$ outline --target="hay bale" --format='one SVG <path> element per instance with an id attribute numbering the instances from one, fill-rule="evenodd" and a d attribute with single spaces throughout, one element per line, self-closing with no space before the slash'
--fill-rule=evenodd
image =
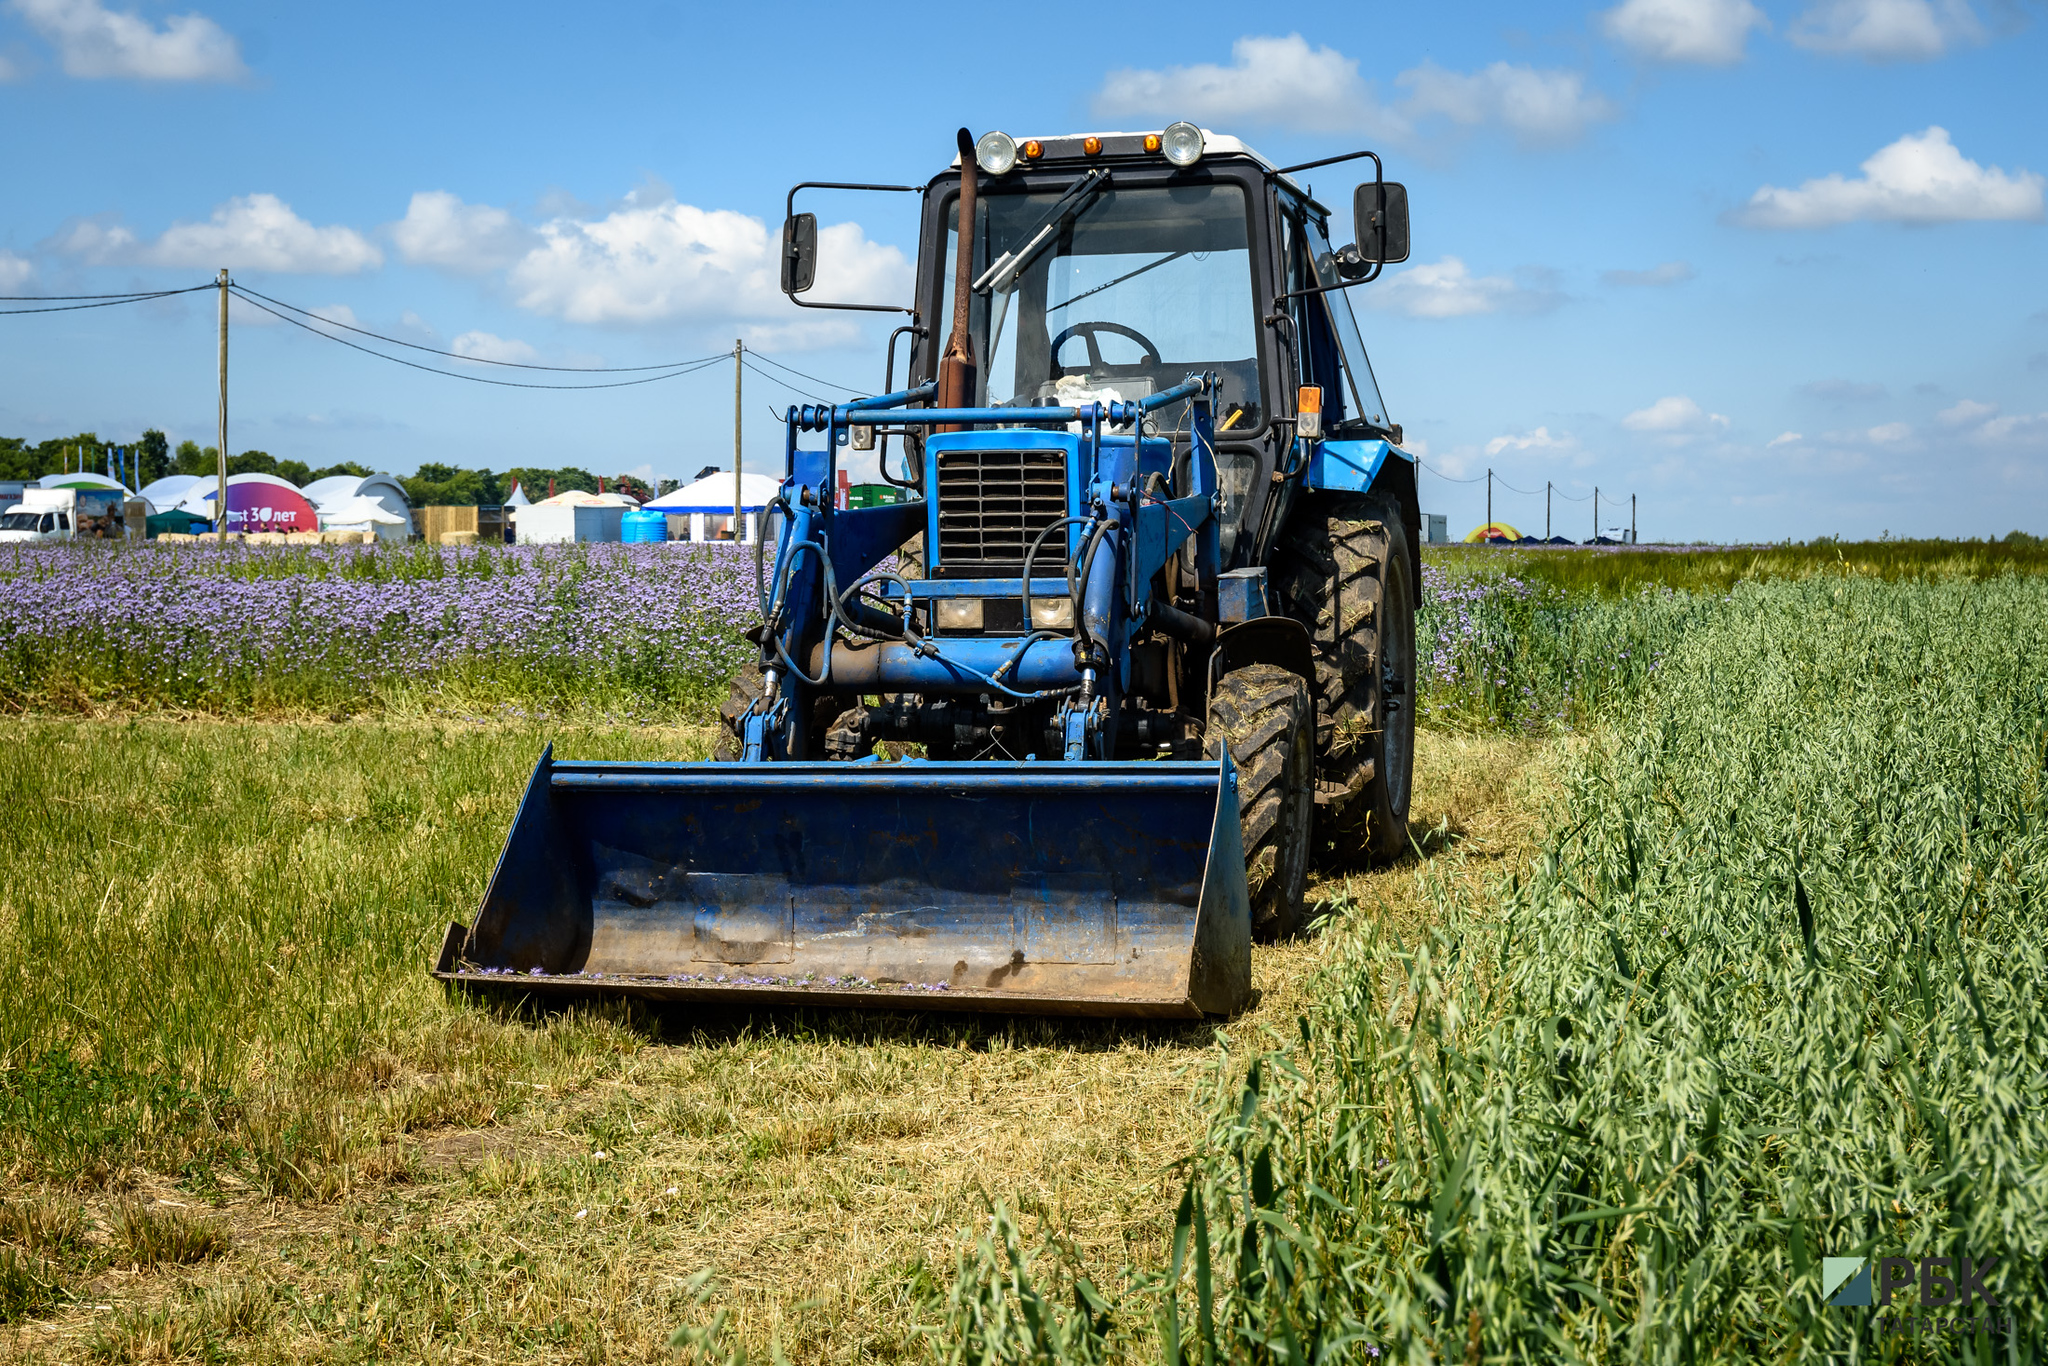
<path id="1" fill-rule="evenodd" d="M 478 544 L 480 534 L 474 530 L 450 530 L 442 533 L 440 543 L 444 545 L 457 546 L 472 546 Z"/>

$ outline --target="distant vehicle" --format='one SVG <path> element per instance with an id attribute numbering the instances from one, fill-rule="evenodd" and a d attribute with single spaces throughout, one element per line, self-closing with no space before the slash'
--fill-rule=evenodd
<path id="1" fill-rule="evenodd" d="M 122 498 L 120 490 L 27 488 L 22 493 L 21 502 L 0 516 L 0 543 L 66 540 L 82 537 L 119 537 Z"/>

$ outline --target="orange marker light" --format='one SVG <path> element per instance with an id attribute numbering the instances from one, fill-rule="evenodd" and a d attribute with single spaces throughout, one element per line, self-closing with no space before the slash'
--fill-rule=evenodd
<path id="1" fill-rule="evenodd" d="M 1160 135 L 1156 134 L 1145 134 L 1143 142 L 1144 150 L 1149 153 L 1156 153 L 1161 150 L 1162 142 Z"/>
<path id="2" fill-rule="evenodd" d="M 1099 154 L 1102 149 L 1102 143 L 1099 137 L 1089 136 L 1083 139 L 1083 149 L 1085 154 L 1091 156 Z"/>
<path id="3" fill-rule="evenodd" d="M 1032 160 L 1042 158 L 1044 148 L 1040 141 L 1033 139 L 1022 143 L 1022 152 L 1025 158 Z"/>
<path id="4" fill-rule="evenodd" d="M 1323 390 L 1318 386 L 1302 386 L 1298 393 L 1296 431 L 1298 436 L 1312 440 L 1321 439 L 1322 432 Z"/>

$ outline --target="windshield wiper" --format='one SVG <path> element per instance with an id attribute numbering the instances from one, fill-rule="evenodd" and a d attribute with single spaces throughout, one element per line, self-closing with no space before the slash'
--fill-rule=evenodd
<path id="1" fill-rule="evenodd" d="M 972 291 L 978 293 L 993 287 L 1009 293 L 1030 263 L 1052 242 L 1058 229 L 1065 223 L 1083 212 L 1109 184 L 1110 174 L 1106 168 L 1094 168 L 1085 173 L 1066 189 L 1018 250 L 1006 253 L 989 267 L 973 282 Z"/>
<path id="2" fill-rule="evenodd" d="M 1190 250 L 1180 250 L 1161 257 L 1112 280 L 1088 290 L 1060 303 L 1049 306 L 1045 311 L 1049 314 L 1107 290 L 1165 264 L 1191 254 Z"/>

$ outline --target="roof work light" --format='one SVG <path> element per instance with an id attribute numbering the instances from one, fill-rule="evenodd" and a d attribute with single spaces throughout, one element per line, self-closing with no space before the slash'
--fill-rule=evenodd
<path id="1" fill-rule="evenodd" d="M 975 149 L 977 163 L 981 170 L 991 175 L 1000 176 L 1014 168 L 1017 160 L 1017 148 L 1013 138 L 1001 131 L 991 131 L 986 133 L 977 141 Z"/>
<path id="2" fill-rule="evenodd" d="M 1181 121 L 1169 125 L 1162 133 L 1162 153 L 1170 163 L 1181 168 L 1190 167 L 1199 161 L 1204 149 L 1204 142 L 1201 130 L 1191 122 Z"/>

